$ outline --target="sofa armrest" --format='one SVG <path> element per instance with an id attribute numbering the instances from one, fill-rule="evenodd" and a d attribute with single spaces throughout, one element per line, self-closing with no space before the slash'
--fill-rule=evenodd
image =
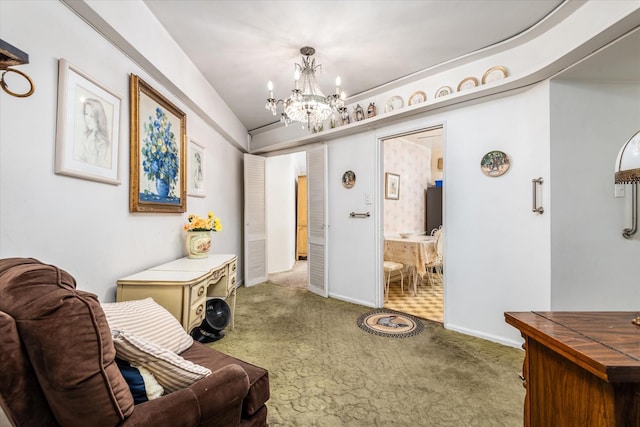
<path id="1" fill-rule="evenodd" d="M 209 376 L 191 385 L 189 388 L 195 395 L 200 405 L 201 415 L 201 423 L 208 425 L 235 425 L 239 424 L 241 416 L 243 400 L 249 392 L 250 383 L 249 378 L 245 370 L 237 364 L 231 364 L 223 367 L 215 371 Z M 215 376 L 220 378 L 216 381 L 206 381 Z"/>
<path id="2" fill-rule="evenodd" d="M 132 414 L 120 425 L 127 426 L 184 427 L 203 425 L 238 425 L 241 417 L 242 401 L 248 392 L 249 382 L 246 372 L 239 365 L 229 365 L 215 371 L 210 375 L 196 382 L 187 388 L 179 390 L 156 399 L 136 405 Z"/>

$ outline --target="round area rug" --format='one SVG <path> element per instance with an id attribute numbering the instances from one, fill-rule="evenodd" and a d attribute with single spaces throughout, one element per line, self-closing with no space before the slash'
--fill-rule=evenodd
<path id="1" fill-rule="evenodd" d="M 407 314 L 387 309 L 378 309 L 365 313 L 358 318 L 357 323 L 360 328 L 372 334 L 388 337 L 403 338 L 417 335 L 423 331 L 424 325 L 420 319 Z"/>

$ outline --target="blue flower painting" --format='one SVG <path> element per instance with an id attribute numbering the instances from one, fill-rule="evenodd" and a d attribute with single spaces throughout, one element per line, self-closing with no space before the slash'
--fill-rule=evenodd
<path id="1" fill-rule="evenodd" d="M 149 201 L 179 204 L 180 200 L 175 191 L 179 176 L 179 150 L 175 135 L 172 129 L 172 124 L 162 108 L 156 106 L 155 115 L 148 116 L 148 120 L 143 123 L 144 138 L 141 145 L 142 167 L 146 178 L 151 182 L 155 182 L 156 194 L 147 190 L 140 194 L 142 200 Z"/>

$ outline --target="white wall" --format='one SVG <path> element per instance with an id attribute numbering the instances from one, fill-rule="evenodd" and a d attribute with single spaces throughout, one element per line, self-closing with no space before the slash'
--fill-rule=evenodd
<path id="1" fill-rule="evenodd" d="M 189 212 L 204 214 L 211 209 L 222 219 L 224 230 L 214 235 L 213 250 L 219 253 L 242 254 L 242 154 L 205 122 L 60 2 L 48 1 L 3 2 L 0 17 L 0 38 L 30 54 L 30 64 L 18 67 L 33 78 L 37 91 L 29 98 L 19 99 L 0 92 L 0 257 L 32 257 L 57 265 L 71 273 L 78 282 L 78 288 L 96 293 L 102 302 L 115 299 L 115 283 L 118 278 L 144 268 L 185 255 L 183 225 Z M 188 198 L 186 214 L 129 213 L 129 135 L 128 78 L 130 73 L 136 73 L 187 113 L 187 134 L 207 147 L 206 198 Z M 57 58 L 65 58 L 98 81 L 122 96 L 122 113 L 120 125 L 120 171 L 122 185 L 116 186 L 53 174 L 58 73 Z M 48 29 L 43 37 L 42 28 Z"/>
<path id="2" fill-rule="evenodd" d="M 377 284 L 382 282 L 380 273 L 374 260 L 382 257 L 377 241 L 380 231 L 378 227 L 379 216 L 377 212 L 380 206 L 378 175 L 379 147 L 374 132 L 367 132 L 354 136 L 335 140 L 328 144 L 328 199 L 329 221 L 328 237 L 329 291 L 330 296 L 373 307 L 379 303 L 378 288 Z M 356 174 L 356 184 L 349 189 L 342 186 L 342 176 L 348 169 Z M 350 218 L 350 212 L 372 214 L 367 218 Z M 370 204 L 367 203 L 366 197 L 370 197 Z"/>
<path id="3" fill-rule="evenodd" d="M 382 129 L 332 141 L 329 145 L 329 189 L 330 231 L 329 235 L 330 295 L 371 306 L 380 305 L 383 280 L 376 268 L 382 258 L 377 238 L 382 233 L 380 202 L 383 198 L 380 139 L 414 130 L 444 124 L 445 192 L 444 205 L 445 245 L 445 324 L 448 328 L 514 345 L 521 344 L 520 333 L 504 322 L 503 311 L 549 310 L 550 305 L 549 272 L 549 215 L 538 215 L 531 212 L 531 179 L 540 176 L 549 179 L 549 125 L 548 84 L 540 84 L 530 89 L 502 97 L 495 97 L 482 103 L 436 113 Z M 484 154 L 493 150 L 502 150 L 511 157 L 511 169 L 499 178 L 488 178 L 480 171 L 480 161 Z M 356 173 L 358 183 L 350 190 L 344 189 L 340 183 L 342 172 L 350 169 Z M 349 219 L 349 211 L 376 213 L 369 219 Z M 368 192 L 376 193 L 375 206 L 364 205 L 364 195 Z M 549 209 L 549 191 L 542 191 L 542 205 Z"/>
<path id="4" fill-rule="evenodd" d="M 551 141 L 553 193 L 551 202 L 553 206 L 551 234 L 552 308 L 556 310 L 637 310 L 640 299 L 640 234 L 627 241 L 621 234 L 623 228 L 631 227 L 631 185 L 626 185 L 625 198 L 614 198 L 614 163 L 619 150 L 630 137 L 640 129 L 640 84 L 624 83 L 606 83 L 558 80 L 552 83 L 551 100 Z"/>
<path id="5" fill-rule="evenodd" d="M 297 179 L 296 166 L 293 155 L 287 155 L 267 158 L 265 167 L 266 175 L 267 243 L 267 250 L 268 274 L 291 270 L 295 261 L 296 243 L 296 183 Z"/>
<path id="6" fill-rule="evenodd" d="M 430 232 L 426 230 L 425 193 L 432 176 L 432 153 L 430 148 L 399 138 L 393 138 L 384 142 L 383 153 L 384 173 L 392 173 L 400 176 L 399 199 L 384 199 L 384 235 L 395 234 L 403 232 L 419 233 Z"/>
<path id="7" fill-rule="evenodd" d="M 521 343 L 520 333 L 504 323 L 503 311 L 545 310 L 549 308 L 549 209 L 549 129 L 548 84 L 543 83 L 522 92 L 439 115 L 445 124 L 444 213 L 445 239 L 445 325 L 449 328 L 502 342 Z M 487 177 L 480 171 L 480 160 L 488 151 L 503 150 L 511 159 L 511 167 L 507 173 L 497 178 Z M 546 179 L 540 201 L 547 211 L 542 216 L 531 212 L 531 179 L 539 177 Z"/>

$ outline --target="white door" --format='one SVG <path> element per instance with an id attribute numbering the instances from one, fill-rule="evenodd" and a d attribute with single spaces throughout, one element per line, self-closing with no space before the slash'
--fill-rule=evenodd
<path id="1" fill-rule="evenodd" d="M 244 217 L 245 221 L 244 232 L 244 246 L 245 286 L 250 286 L 267 281 L 267 242 L 266 219 L 265 188 L 265 168 L 266 158 L 248 154 L 244 154 L 244 187 L 245 191 L 244 204 Z"/>
<path id="2" fill-rule="evenodd" d="M 308 195 L 307 199 L 308 225 L 308 276 L 309 280 L 308 289 L 313 292 L 325 297 L 329 296 L 327 283 L 328 271 L 327 266 L 328 262 L 327 247 L 328 220 L 327 193 L 327 149 L 326 144 L 307 150 L 307 181 Z"/>

